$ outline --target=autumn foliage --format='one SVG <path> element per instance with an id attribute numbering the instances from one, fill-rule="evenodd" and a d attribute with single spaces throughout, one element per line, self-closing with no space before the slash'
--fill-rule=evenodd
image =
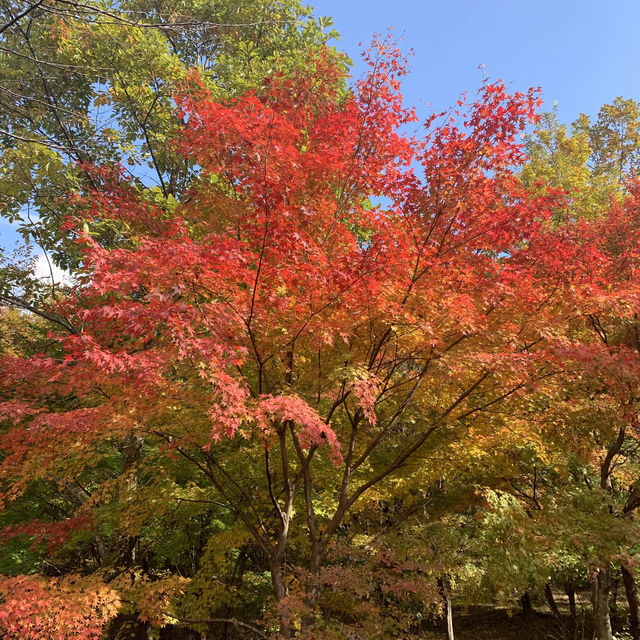
<path id="1" fill-rule="evenodd" d="M 438 564 L 436 552 L 397 550 L 385 536 L 445 478 L 499 450 L 502 443 L 560 438 L 573 419 L 591 378 L 608 387 L 607 407 L 636 434 L 635 403 L 640 361 L 631 323 L 638 310 L 638 190 L 605 217 L 559 225 L 552 218 L 567 203 L 561 189 L 525 186 L 518 175 L 525 158 L 519 134 L 537 121 L 538 92 L 510 94 L 501 82 L 483 85 L 476 99 L 429 119 L 418 138 L 407 135 L 417 117 L 401 103 L 400 87 L 406 63 L 392 43 L 379 40 L 367 54 L 370 72 L 347 91 L 343 66 L 321 51 L 294 75 L 272 74 L 260 89 L 230 100 L 216 100 L 194 71 L 175 100 L 185 125 L 172 144 L 199 176 L 178 200 L 160 203 L 141 196 L 135 179 L 122 170 L 93 166 L 96 190 L 73 199 L 74 213 L 65 226 L 83 248 L 78 283 L 52 303 L 69 328 L 51 331 L 47 353 L 3 359 L 1 416 L 9 425 L 1 434 L 0 488 L 5 506 L 20 500 L 37 483 L 51 482 L 70 497 L 64 518 L 7 527 L 2 536 L 31 536 L 31 543 L 63 548 L 76 531 L 88 551 L 80 575 L 56 578 L 18 576 L 1 581 L 0 625 L 10 638 L 97 638 L 104 624 L 121 611 L 122 583 L 104 573 L 105 567 L 126 568 L 140 585 L 126 599 L 126 610 L 140 613 L 146 595 L 165 574 L 140 549 L 145 524 L 162 520 L 183 501 L 220 503 L 229 538 L 210 531 L 209 554 L 248 553 L 270 576 L 262 612 L 245 621 L 258 633 L 313 637 L 371 637 L 375 626 L 391 637 L 418 637 L 417 610 L 431 616 L 439 605 L 438 579 L 451 570 Z M 157 591 L 158 626 L 235 617 L 197 593 L 226 589 L 224 581 L 204 587 L 197 565 L 184 587 Z M 111 243 L 96 240 L 90 232 L 95 221 L 109 222 L 116 231 Z M 106 473 L 104 460 L 115 456 L 117 473 Z M 457 446 L 471 441 L 476 449 L 461 454 Z M 385 503 L 382 521 L 371 513 Z M 161 492 L 145 503 L 153 484 Z M 120 503 L 117 517 L 106 506 Z"/>

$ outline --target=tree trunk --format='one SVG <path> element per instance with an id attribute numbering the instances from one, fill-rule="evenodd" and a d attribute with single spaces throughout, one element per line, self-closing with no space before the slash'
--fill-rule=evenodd
<path id="1" fill-rule="evenodd" d="M 632 640 L 640 640 L 640 601 L 636 583 L 632 571 L 623 565 L 621 567 L 624 585 L 629 607 L 629 629 Z"/>
<path id="2" fill-rule="evenodd" d="M 575 591 L 572 585 L 565 585 L 565 592 L 568 598 L 569 609 L 571 620 L 571 628 L 574 639 L 577 634 L 578 623 L 576 606 Z"/>
<path id="3" fill-rule="evenodd" d="M 555 619 L 561 620 L 561 615 L 557 605 L 551 588 L 549 583 L 547 583 L 544 590 L 546 599 L 552 613 Z"/>
<path id="4" fill-rule="evenodd" d="M 562 632 L 563 636 L 566 636 L 567 629 L 565 625 L 558 607 L 554 597 L 553 592 L 549 583 L 547 583 L 544 590 L 546 599 L 553 616 Z"/>
<path id="5" fill-rule="evenodd" d="M 609 604 L 611 586 L 610 567 L 600 568 L 597 574 L 594 585 L 594 626 L 598 640 L 612 640 L 612 630 L 610 617 Z"/>
<path id="6" fill-rule="evenodd" d="M 274 593 L 278 602 L 278 610 L 280 621 L 280 634 L 283 639 L 287 640 L 293 637 L 290 617 L 290 613 L 286 608 L 281 606 L 282 601 L 287 597 L 287 590 L 285 585 L 281 562 L 277 559 L 271 559 L 271 574 Z"/>
<path id="7" fill-rule="evenodd" d="M 443 601 L 447 634 L 447 640 L 454 640 L 453 619 L 449 583 L 446 578 L 439 578 L 438 583 Z"/>
<path id="8" fill-rule="evenodd" d="M 323 558 L 323 548 L 317 540 L 313 542 L 309 568 L 309 578 L 307 584 L 307 602 L 308 610 L 302 615 L 302 629 L 306 630 L 310 628 L 315 624 L 317 603 L 322 591 L 319 578 L 319 573 Z"/>
<path id="9" fill-rule="evenodd" d="M 618 616 L 618 600 L 619 582 L 619 578 L 615 577 L 617 578 L 611 580 L 610 613 L 611 620 L 613 625 L 617 624 Z"/>
<path id="10" fill-rule="evenodd" d="M 447 592 L 445 595 L 446 620 L 447 628 L 447 640 L 454 640 L 453 622 L 451 601 L 450 597 Z"/>
<path id="11" fill-rule="evenodd" d="M 522 613 L 523 617 L 527 618 L 531 617 L 533 613 L 533 609 L 531 603 L 528 591 L 525 591 L 521 598 Z"/>
<path id="12" fill-rule="evenodd" d="M 126 499 L 132 499 L 138 487 L 138 473 L 136 467 L 140 460 L 142 445 L 142 441 L 132 430 L 124 439 L 120 449 L 122 457 L 122 473 L 127 475 L 126 484 Z M 121 543 L 121 558 L 125 565 L 129 567 L 135 567 L 138 562 L 138 536 L 125 535 Z"/>
<path id="13" fill-rule="evenodd" d="M 447 629 L 447 640 L 454 640 L 453 622 L 452 609 L 451 599 L 447 589 L 444 596 L 445 600 L 446 619 Z"/>

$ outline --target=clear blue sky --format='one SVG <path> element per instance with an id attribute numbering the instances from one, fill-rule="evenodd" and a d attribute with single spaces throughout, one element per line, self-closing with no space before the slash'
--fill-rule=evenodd
<path id="1" fill-rule="evenodd" d="M 359 63 L 360 40 L 367 45 L 374 33 L 386 32 L 388 27 L 394 26 L 396 35 L 402 37 L 404 49 L 414 49 L 411 73 L 405 84 L 404 94 L 407 102 L 417 107 L 419 115 L 450 106 L 465 89 L 471 97 L 482 83 L 482 72 L 477 65 L 484 64 L 490 80 L 502 79 L 514 89 L 524 90 L 531 86 L 541 86 L 546 110 L 557 100 L 560 119 L 565 122 L 573 121 L 581 112 L 594 116 L 601 106 L 619 96 L 640 100 L 640 0 L 314 0 L 309 0 L 316 15 L 333 16 L 335 27 L 342 35 L 338 46 Z"/>

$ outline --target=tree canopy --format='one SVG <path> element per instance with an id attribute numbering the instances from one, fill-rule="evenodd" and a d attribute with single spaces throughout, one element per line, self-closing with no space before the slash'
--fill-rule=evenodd
<path id="1" fill-rule="evenodd" d="M 634 176 L 638 110 L 631 100 L 604 106 L 595 124 L 582 116 L 569 133 L 553 114 L 539 115 L 539 90 L 510 93 L 502 82 L 485 82 L 475 97 L 428 119 L 420 136 L 406 133 L 417 118 L 399 93 L 407 62 L 393 40 L 378 37 L 365 55 L 369 73 L 350 82 L 346 59 L 326 44 L 329 36 L 296 2 L 84 5 L 66 2 L 3 6 L 3 155 L 4 213 L 74 278 L 46 287 L 29 274 L 29 263 L 9 263 L 3 269 L 0 402 L 0 628 L 8 639 L 162 637 L 250 636 L 292 638 L 419 638 L 451 603 L 451 596 L 506 602 L 539 590 L 565 633 L 551 589 L 561 585 L 574 600 L 571 623 L 576 630 L 575 590 L 592 580 L 595 630 L 601 640 L 611 639 L 610 596 L 619 571 L 629 598 L 633 638 L 640 633 L 634 573 L 640 497 L 638 454 L 640 188 Z"/>

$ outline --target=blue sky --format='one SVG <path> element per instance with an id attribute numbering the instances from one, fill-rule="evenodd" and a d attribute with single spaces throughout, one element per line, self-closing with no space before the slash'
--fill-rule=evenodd
<path id="1" fill-rule="evenodd" d="M 542 86 L 545 109 L 549 110 L 557 100 L 560 119 L 565 122 L 573 121 L 581 112 L 594 116 L 601 106 L 619 96 L 640 100 L 640 0 L 314 0 L 309 0 L 316 15 L 333 16 L 335 27 L 342 35 L 338 46 L 359 63 L 359 42 L 368 43 L 374 33 L 384 32 L 393 25 L 405 49 L 413 49 L 415 54 L 411 60 L 411 73 L 405 84 L 404 94 L 407 102 L 417 107 L 419 115 L 425 116 L 433 109 L 443 109 L 451 105 L 465 89 L 471 97 L 482 82 L 482 72 L 477 66 L 483 64 L 490 80 L 502 79 L 514 89 L 524 90 L 531 86 Z"/>

